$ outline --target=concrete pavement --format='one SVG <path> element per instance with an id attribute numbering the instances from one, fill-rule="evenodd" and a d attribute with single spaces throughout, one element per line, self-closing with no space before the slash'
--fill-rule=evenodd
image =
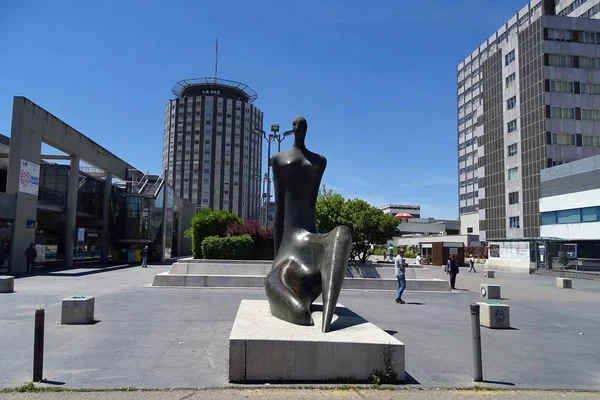
<path id="1" fill-rule="evenodd" d="M 247 289 L 171 289 L 147 287 L 156 273 L 166 271 L 167 266 L 151 266 L 147 269 L 129 268 L 97 273 L 85 270 L 16 279 L 16 293 L 0 295 L 0 387 L 15 387 L 31 379 L 34 311 L 37 306 L 46 307 L 46 341 L 44 375 L 50 386 L 85 388 L 190 388 L 227 386 L 228 337 L 241 299 L 265 299 L 264 291 Z M 339 301 L 406 344 L 407 385 L 411 387 L 473 387 L 469 304 L 480 300 L 479 283 L 486 282 L 501 284 L 504 301 L 511 306 L 512 330 L 490 330 L 482 328 L 485 385 L 501 388 L 553 388 L 600 389 L 600 338 L 597 334 L 600 323 L 600 282 L 574 279 L 572 290 L 555 289 L 553 277 L 499 273 L 497 279 L 486 280 L 482 273 L 468 274 L 466 269 L 459 274 L 455 293 L 405 293 L 406 305 L 395 304 L 392 292 L 343 291 Z M 60 300 L 71 295 L 96 295 L 96 324 L 81 326 L 60 326 Z M 430 269 L 433 277 L 445 277 L 439 266 Z"/>
<path id="2" fill-rule="evenodd" d="M 12 393 L 0 394 L 0 399 L 5 400 L 96 400 L 99 394 L 105 400 L 218 400 L 241 399 L 305 400 L 333 398 L 386 400 L 391 399 L 416 400 L 438 400 L 470 398 L 474 400 L 495 399 L 530 400 L 577 399 L 597 399 L 600 393 L 596 392 L 548 391 L 492 390 L 405 390 L 401 389 L 391 390 L 376 390 L 366 387 L 350 387 L 327 389 L 294 389 L 277 387 L 269 388 L 263 388 L 233 389 L 181 390 L 157 391 L 81 392 Z"/>

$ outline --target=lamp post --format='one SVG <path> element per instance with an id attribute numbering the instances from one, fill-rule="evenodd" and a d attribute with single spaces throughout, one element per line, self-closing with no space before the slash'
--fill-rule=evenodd
<path id="1" fill-rule="evenodd" d="M 282 134 L 278 134 L 280 128 L 280 124 L 271 124 L 271 132 L 273 133 L 267 134 L 263 129 L 255 129 L 255 133 L 262 134 L 268 145 L 268 160 L 266 182 L 267 180 L 267 191 L 265 207 L 265 225 L 269 225 L 269 211 L 271 192 L 270 193 L 271 181 L 270 175 L 271 161 L 271 144 L 274 140 L 278 142 L 278 153 L 280 150 L 280 145 L 287 135 L 288 136 L 293 133 L 293 130 L 287 131 Z"/>

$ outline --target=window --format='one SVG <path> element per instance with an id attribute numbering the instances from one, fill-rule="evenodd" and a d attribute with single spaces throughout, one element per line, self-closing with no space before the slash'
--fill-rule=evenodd
<path id="1" fill-rule="evenodd" d="M 511 51 L 505 55 L 505 66 L 507 66 L 512 63 L 515 59 L 515 50 L 513 50 Z"/>
<path id="2" fill-rule="evenodd" d="M 600 37 L 596 37 L 600 35 L 598 35 L 594 32 L 579 32 L 578 37 L 578 41 L 582 43 L 585 43 L 598 44 L 597 40 L 600 40 Z"/>
<path id="3" fill-rule="evenodd" d="M 508 145 L 508 156 L 510 157 L 516 155 L 518 151 L 518 146 L 516 142 L 515 144 Z"/>
<path id="4" fill-rule="evenodd" d="M 548 29 L 548 40 L 557 41 L 573 41 L 573 32 L 569 30 Z"/>
<path id="5" fill-rule="evenodd" d="M 549 83 L 551 93 L 552 92 L 574 93 L 574 84 L 572 81 L 568 81 L 550 80 Z"/>
<path id="6" fill-rule="evenodd" d="M 520 217 L 509 217 L 509 227 L 512 228 L 520 228 Z"/>
<path id="7" fill-rule="evenodd" d="M 518 179 L 518 167 L 516 167 L 508 170 L 508 180 L 513 180 Z"/>
<path id="8" fill-rule="evenodd" d="M 551 107 L 550 117 L 552 118 L 563 119 L 575 119 L 575 112 L 574 108 L 564 107 L 553 107 L 555 106 Z"/>
<path id="9" fill-rule="evenodd" d="M 513 192 L 509 193 L 509 203 L 510 205 L 519 203 L 519 192 Z"/>
<path id="10" fill-rule="evenodd" d="M 562 133 L 552 132 L 551 135 L 551 144 L 565 145 L 576 146 L 576 135 L 574 134 Z"/>
<path id="11" fill-rule="evenodd" d="M 585 147 L 595 147 L 600 148 L 600 136 L 584 135 L 582 137 L 582 146 Z"/>
<path id="12" fill-rule="evenodd" d="M 570 210 L 565 210 L 557 211 L 556 214 L 557 222 L 558 224 L 573 223 L 579 223 L 581 220 L 580 210 L 578 209 L 572 209 Z"/>
<path id="13" fill-rule="evenodd" d="M 507 77 L 506 77 L 505 81 L 506 85 L 506 89 L 510 88 L 513 84 L 516 78 L 516 77 L 515 73 L 512 73 L 512 74 Z"/>
<path id="14" fill-rule="evenodd" d="M 509 133 L 513 132 L 517 130 L 517 121 L 516 119 L 511 121 L 507 123 L 507 129 L 508 133 Z"/>
<path id="15" fill-rule="evenodd" d="M 582 208 L 581 211 L 581 222 L 594 222 L 598 221 L 598 207 L 588 207 L 586 208 Z"/>
<path id="16" fill-rule="evenodd" d="M 467 231 L 468 235 L 469 233 L 473 233 L 473 227 L 467 227 Z"/>
<path id="17" fill-rule="evenodd" d="M 579 68 L 588 69 L 600 69 L 600 60 L 599 58 L 587 57 L 580 56 L 579 59 Z"/>
<path id="18" fill-rule="evenodd" d="M 548 60 L 548 64 L 549 66 L 560 67 L 574 67 L 574 58 L 573 56 L 563 55 L 549 54 Z"/>
<path id="19" fill-rule="evenodd" d="M 592 109 L 581 109 L 581 118 L 582 120 L 593 121 L 600 121 L 600 110 Z"/>
<path id="20" fill-rule="evenodd" d="M 580 92 L 581 94 L 594 95 L 600 95 L 600 84 L 595 83 L 591 83 L 581 82 L 580 85 Z"/>
<path id="21" fill-rule="evenodd" d="M 556 213 L 554 212 L 543 212 L 542 215 L 542 222 L 541 220 L 542 225 L 549 225 L 556 224 Z"/>
<path id="22" fill-rule="evenodd" d="M 516 104 L 516 96 L 513 96 L 513 97 L 507 100 L 507 109 L 509 110 L 515 108 Z"/>

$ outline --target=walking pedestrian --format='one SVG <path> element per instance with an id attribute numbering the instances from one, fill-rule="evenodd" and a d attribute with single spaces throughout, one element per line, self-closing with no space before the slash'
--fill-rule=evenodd
<path id="1" fill-rule="evenodd" d="M 400 304 L 405 304 L 405 301 L 402 300 L 402 295 L 406 287 L 405 272 L 406 265 L 405 261 L 403 257 L 404 253 L 404 249 L 399 249 L 398 254 L 395 258 L 394 269 L 395 267 L 395 275 L 397 279 L 398 283 L 397 295 L 395 301 Z"/>
<path id="2" fill-rule="evenodd" d="M 470 256 L 470 266 L 469 273 L 472 272 L 476 273 L 475 266 L 474 268 L 475 260 L 472 254 Z"/>
<path id="3" fill-rule="evenodd" d="M 142 249 L 141 253 L 142 259 L 142 268 L 147 268 L 148 247 L 147 245 Z"/>
<path id="4" fill-rule="evenodd" d="M 422 258 L 420 253 L 418 253 L 416 259 L 416 263 L 417 265 L 421 265 L 422 263 Z"/>
<path id="5" fill-rule="evenodd" d="M 459 267 L 454 255 L 451 255 L 447 263 L 446 268 L 446 272 L 448 273 L 450 281 L 450 285 L 451 289 L 455 289 L 456 277 L 459 272 Z"/>
<path id="6" fill-rule="evenodd" d="M 386 261 L 387 259 L 387 253 L 384 247 L 382 254 L 383 256 L 383 261 Z"/>
<path id="7" fill-rule="evenodd" d="M 34 243 L 30 243 L 30 245 L 26 250 L 24 256 L 25 254 L 27 265 L 27 274 L 31 275 L 34 267 L 35 267 L 35 261 L 37 257 L 37 251 L 35 247 Z"/>

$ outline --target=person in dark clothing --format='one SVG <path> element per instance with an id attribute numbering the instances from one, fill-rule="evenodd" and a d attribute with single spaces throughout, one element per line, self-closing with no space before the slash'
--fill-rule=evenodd
<path id="1" fill-rule="evenodd" d="M 149 246 L 146 246 L 142 249 L 141 253 L 142 259 L 142 268 L 147 268 L 148 247 Z"/>
<path id="2" fill-rule="evenodd" d="M 450 280 L 450 285 L 451 289 L 455 289 L 456 277 L 459 272 L 459 266 L 457 261 L 456 260 L 454 255 L 451 255 L 447 263 L 446 268 L 446 272 L 448 273 Z"/>
<path id="3" fill-rule="evenodd" d="M 37 251 L 35 247 L 34 243 L 30 243 L 30 246 L 26 249 L 25 254 L 26 259 L 27 263 L 27 274 L 31 274 L 35 265 L 35 261 L 37 257 Z"/>

